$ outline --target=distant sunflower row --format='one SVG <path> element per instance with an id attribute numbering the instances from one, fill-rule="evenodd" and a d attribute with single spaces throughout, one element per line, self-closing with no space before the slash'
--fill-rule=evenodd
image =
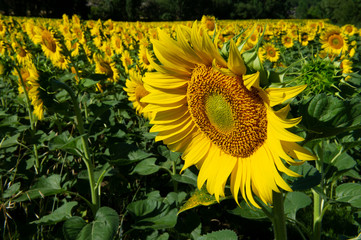
<path id="1" fill-rule="evenodd" d="M 106 79 L 97 83 L 95 90 L 101 92 L 113 84 L 122 84 L 137 112 L 141 114 L 145 104 L 140 101 L 147 92 L 142 86 L 142 78 L 146 72 L 154 71 L 151 63 L 162 59 L 155 59 L 152 40 L 159 39 L 157 28 L 161 29 L 172 38 L 176 38 L 176 25 L 191 27 L 192 21 L 178 22 L 128 22 L 81 20 L 76 14 L 70 18 L 64 14 L 62 19 L 29 18 L 0 16 L 0 72 L 18 77 L 19 93 L 27 92 L 34 108 L 34 113 L 40 121 L 44 117 L 44 105 L 41 97 L 41 87 L 39 81 L 39 71 L 50 68 L 53 74 L 74 73 L 74 85 L 82 78 L 92 73 L 104 75 Z M 357 51 L 357 39 L 361 34 L 361 30 L 350 24 L 340 27 L 328 23 L 324 20 L 221 20 L 217 20 L 212 16 L 203 16 L 199 25 L 208 33 L 220 50 L 224 47 L 225 43 L 231 39 L 236 39 L 235 43 L 243 53 L 259 45 L 258 55 L 262 63 L 268 62 L 270 67 L 287 67 L 292 63 L 283 57 L 296 49 L 312 46 L 318 58 L 337 59 L 343 63 L 338 66 L 345 75 L 352 72 L 353 59 Z"/>

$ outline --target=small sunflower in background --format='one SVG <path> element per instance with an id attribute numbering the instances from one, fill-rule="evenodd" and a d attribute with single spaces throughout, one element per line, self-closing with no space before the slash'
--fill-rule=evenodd
<path id="1" fill-rule="evenodd" d="M 6 24 L 5 26 L 4 21 L 0 20 L 0 37 L 4 37 L 6 33 Z"/>
<path id="2" fill-rule="evenodd" d="M 144 107 L 146 107 L 148 103 L 141 102 L 142 98 L 143 98 L 149 94 L 149 92 L 144 88 L 144 84 L 142 78 L 142 76 L 136 70 L 132 69 L 129 72 L 129 77 L 126 81 L 126 87 L 123 88 L 127 93 L 130 102 L 132 102 L 134 108 L 139 116 L 143 115 L 146 119 L 151 119 L 153 113 L 149 112 L 143 112 Z"/>
<path id="3" fill-rule="evenodd" d="M 98 54 L 94 54 L 93 58 L 96 64 L 95 73 L 104 74 L 109 78 L 106 79 L 110 82 L 117 82 L 119 79 L 119 70 L 116 68 L 115 63 L 114 61 L 106 57 L 104 57 Z"/>
<path id="4" fill-rule="evenodd" d="M 346 38 L 339 28 L 334 27 L 336 28 L 332 28 L 328 29 L 321 34 L 320 39 L 320 43 L 322 44 L 321 48 L 325 50 L 326 52 L 331 53 L 336 55 L 343 54 L 348 50 L 348 46 L 346 40 Z"/>
<path id="5" fill-rule="evenodd" d="M 20 69 L 20 75 L 15 69 L 13 75 L 18 76 L 19 81 L 18 82 L 19 87 L 18 88 L 19 94 L 20 94 L 24 93 L 24 89 L 27 93 L 30 101 L 34 109 L 33 111 L 34 115 L 39 119 L 37 120 L 42 120 L 44 116 L 44 105 L 43 101 L 40 97 L 40 91 L 42 91 L 39 84 L 38 79 L 39 81 L 39 75 L 37 71 L 37 70 L 33 64 L 27 64 L 27 65 L 21 68 Z"/>
<path id="6" fill-rule="evenodd" d="M 54 36 L 54 35 L 53 31 L 46 29 L 42 29 L 38 28 L 37 34 L 34 38 L 34 43 L 36 44 L 40 44 L 45 56 L 50 59 L 52 63 L 56 62 L 57 61 L 61 58 L 62 54 L 61 53 L 61 47 L 59 42 Z"/>
<path id="7" fill-rule="evenodd" d="M 201 21 L 201 27 L 202 27 L 206 30 L 208 34 L 213 35 L 213 34 L 216 29 L 216 20 L 214 16 L 207 15 L 203 15 Z"/>
<path id="8" fill-rule="evenodd" d="M 155 69 L 153 67 L 150 63 L 150 60 L 147 58 L 152 58 L 151 52 L 150 54 L 148 50 L 144 45 L 140 45 L 138 53 L 138 61 L 141 68 L 147 71 L 151 71 Z"/>
<path id="9" fill-rule="evenodd" d="M 261 48 L 261 53 L 263 53 L 263 58 L 270 61 L 271 62 L 276 62 L 278 61 L 280 56 L 279 49 L 275 47 L 275 45 L 271 43 L 265 43 Z"/>
<path id="10" fill-rule="evenodd" d="M 32 60 L 32 55 L 30 51 L 28 51 L 24 45 L 25 44 L 21 44 L 15 41 L 13 41 L 12 46 L 16 54 L 16 58 L 18 62 L 22 65 L 24 65 L 31 62 Z"/>
<path id="11" fill-rule="evenodd" d="M 281 41 L 284 47 L 289 48 L 290 48 L 294 46 L 294 42 L 292 37 L 287 34 L 286 34 L 281 37 Z"/>
<path id="12" fill-rule="evenodd" d="M 348 36 L 352 36 L 356 34 L 358 30 L 357 29 L 354 25 L 350 24 L 345 24 L 347 25 L 343 25 L 341 28 L 341 32 L 346 35 Z"/>
<path id="13" fill-rule="evenodd" d="M 114 51 L 116 54 L 120 54 L 124 51 L 124 47 L 123 46 L 122 41 L 118 34 L 115 34 L 111 36 L 111 46 Z"/>
<path id="14" fill-rule="evenodd" d="M 152 41 L 155 54 L 161 64 L 151 63 L 157 72 L 147 72 L 143 78 L 145 89 L 150 93 L 140 101 L 148 104 L 143 111 L 152 112 L 154 116 L 150 123 L 154 125 L 149 131 L 157 132 L 156 141 L 162 141 L 173 151 L 182 152 L 184 163 L 182 171 L 195 164 L 199 170 L 197 184 L 199 189 L 205 184 L 209 193 L 214 195 L 218 201 L 221 196 L 225 196 L 224 188 L 230 178 L 230 188 L 236 202 L 240 193 L 245 200 L 255 206 L 259 207 L 253 196 L 257 196 L 266 204 L 273 204 L 272 191 L 279 192 L 281 188 L 287 191 L 293 191 L 280 175 L 280 171 L 290 176 L 299 176 L 284 165 L 282 159 L 291 165 L 298 165 L 307 160 L 316 159 L 310 152 L 298 144 L 303 138 L 290 132 L 286 129 L 296 126 L 300 122 L 301 118 L 288 119 L 289 104 L 275 112 L 272 107 L 281 104 L 297 95 L 305 89 L 305 85 L 286 88 L 272 88 L 262 89 L 259 84 L 259 73 L 246 75 L 246 67 L 242 57 L 233 40 L 230 41 L 229 56 L 227 62 L 220 54 L 216 45 L 199 25 L 195 22 L 191 28 L 184 26 L 178 26 L 176 41 L 163 31 L 159 30 L 159 40 Z"/>
<path id="15" fill-rule="evenodd" d="M 346 81 L 350 79 L 352 77 L 349 74 L 353 72 L 352 67 L 353 62 L 351 60 L 347 59 L 343 59 L 340 64 L 340 68 L 342 69 L 342 74 L 345 78 Z"/>
<path id="16" fill-rule="evenodd" d="M 124 50 L 121 57 L 121 61 L 126 73 L 130 72 L 129 71 L 129 67 L 133 64 L 133 60 L 131 56 L 129 51 L 128 50 Z"/>

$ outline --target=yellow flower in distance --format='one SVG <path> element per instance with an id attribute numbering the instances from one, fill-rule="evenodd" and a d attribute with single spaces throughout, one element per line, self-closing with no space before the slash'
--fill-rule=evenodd
<path id="1" fill-rule="evenodd" d="M 152 63 L 156 71 L 146 73 L 144 78 L 145 88 L 150 93 L 140 101 L 149 104 L 144 108 L 144 112 L 153 112 L 153 119 L 149 122 L 154 125 L 150 131 L 157 132 L 156 141 L 163 141 L 172 151 L 183 152 L 182 157 L 185 161 L 182 171 L 195 164 L 199 170 L 197 182 L 199 189 L 205 184 L 209 193 L 214 195 L 217 200 L 224 195 L 224 189 L 229 177 L 231 190 L 236 202 L 240 193 L 245 200 L 258 207 L 253 194 L 257 195 L 265 204 L 272 204 L 272 191 L 279 192 L 281 188 L 287 191 L 293 191 L 281 177 L 279 171 L 291 176 L 300 176 L 284 166 L 281 158 L 291 165 L 300 164 L 304 161 L 316 159 L 308 151 L 297 144 L 304 139 L 286 130 L 298 124 L 302 118 L 287 119 L 286 116 L 290 109 L 288 105 L 275 112 L 272 107 L 279 104 L 295 96 L 305 89 L 306 85 L 287 88 L 270 88 L 263 90 L 259 85 L 259 73 L 245 75 L 246 69 L 243 59 L 234 42 L 231 39 L 228 62 L 221 56 L 216 45 L 195 22 L 192 28 L 178 25 L 177 34 L 177 40 L 172 39 L 164 31 L 159 30 L 159 40 L 152 40 L 155 55 L 161 64 Z"/>
<path id="2" fill-rule="evenodd" d="M 45 29 L 39 29 L 39 31 L 35 37 L 34 39 L 34 43 L 36 44 L 40 44 L 43 51 L 46 57 L 48 57 L 53 63 L 57 61 L 61 58 L 61 49 L 60 45 L 58 41 L 54 36 L 53 32 L 49 30 Z"/>
<path id="3" fill-rule="evenodd" d="M 145 118 L 150 119 L 152 114 L 149 112 L 143 113 L 143 110 L 147 103 L 141 102 L 141 99 L 149 94 L 149 93 L 144 87 L 142 77 L 136 70 L 132 69 L 129 72 L 129 79 L 126 80 L 126 86 L 127 87 L 123 88 L 127 93 L 130 102 L 132 102 L 133 106 L 135 109 L 137 114 L 139 115 L 143 114 Z"/>
<path id="4" fill-rule="evenodd" d="M 342 33 L 341 32 L 339 28 L 334 28 L 332 29 L 327 30 L 321 35 L 320 40 L 322 49 L 325 49 L 326 52 L 331 53 L 338 55 L 342 52 L 344 55 L 348 48 L 346 41 L 346 39 Z"/>
<path id="5" fill-rule="evenodd" d="M 263 52 L 264 56 L 264 58 L 270 61 L 271 62 L 277 62 L 279 59 L 279 55 L 280 55 L 279 51 L 273 44 L 269 43 L 265 43 L 261 48 L 264 50 L 260 52 Z"/>
<path id="6" fill-rule="evenodd" d="M 19 87 L 18 89 L 20 94 L 25 92 L 24 91 L 23 86 L 24 83 L 25 90 L 27 93 L 32 104 L 34 109 L 33 112 L 36 117 L 40 120 L 42 120 L 44 116 L 44 106 L 43 101 L 40 97 L 40 86 L 38 82 L 39 76 L 37 70 L 33 64 L 28 64 L 28 65 L 21 68 L 20 70 L 20 74 L 16 71 L 15 70 L 14 75 L 18 76 L 19 80 Z"/>

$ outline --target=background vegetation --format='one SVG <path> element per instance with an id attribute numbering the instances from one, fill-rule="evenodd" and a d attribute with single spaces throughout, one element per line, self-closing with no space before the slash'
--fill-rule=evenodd
<path id="1" fill-rule="evenodd" d="M 302 0 L 304 1 L 290 0 L 281 1 L 273 0 L 239 0 L 235 1 L 227 0 L 125 0 L 65 0 L 61 1 L 43 0 L 28 1 L 26 0 L 0 0 L 0 13 L 6 15 L 61 18 L 63 13 L 70 15 L 77 14 L 83 19 L 112 19 L 118 21 L 167 21 L 199 19 L 204 15 L 212 15 L 219 19 L 284 19 L 293 18 L 308 19 L 312 18 L 317 19 L 322 19 L 329 18 L 333 24 L 342 25 L 348 23 L 360 27 L 361 21 L 361 0 Z"/>

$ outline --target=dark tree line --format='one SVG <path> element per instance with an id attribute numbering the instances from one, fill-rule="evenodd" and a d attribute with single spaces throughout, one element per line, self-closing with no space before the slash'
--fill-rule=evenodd
<path id="1" fill-rule="evenodd" d="M 83 19 L 111 19 L 117 21 L 167 21 L 200 19 L 204 15 L 212 15 L 219 19 L 277 19 L 298 18 L 302 19 L 309 18 L 328 18 L 335 24 L 342 24 L 351 23 L 361 27 L 361 0 L 287 0 L 283 1 L 275 0 L 238 0 L 234 1 L 230 0 L 63 0 L 59 1 L 51 0 L 0 0 L 0 13 L 7 15 L 59 18 L 65 13 L 70 16 L 74 14 L 78 15 Z"/>

